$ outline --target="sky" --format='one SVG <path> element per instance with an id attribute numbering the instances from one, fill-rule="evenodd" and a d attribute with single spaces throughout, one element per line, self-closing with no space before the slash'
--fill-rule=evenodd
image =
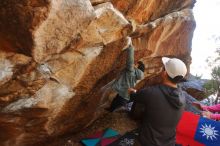
<path id="1" fill-rule="evenodd" d="M 192 59 L 192 63 L 190 67 L 190 72 L 194 75 L 202 75 L 202 78 L 209 79 L 211 78 L 211 70 L 206 62 L 206 59 L 211 56 L 213 56 L 216 49 L 216 48 L 220 47 L 220 0 L 197 0 L 197 1 L 193 9 L 194 15 L 196 22 L 196 27 L 193 38 L 192 45 L 192 55 L 191 53 Z"/>

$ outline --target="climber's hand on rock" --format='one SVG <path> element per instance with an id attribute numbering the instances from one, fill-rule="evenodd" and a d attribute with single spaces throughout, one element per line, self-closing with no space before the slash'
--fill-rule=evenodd
<path id="1" fill-rule="evenodd" d="M 135 32 L 135 31 L 137 27 L 135 20 L 131 19 L 128 20 L 132 28 L 132 33 Z"/>

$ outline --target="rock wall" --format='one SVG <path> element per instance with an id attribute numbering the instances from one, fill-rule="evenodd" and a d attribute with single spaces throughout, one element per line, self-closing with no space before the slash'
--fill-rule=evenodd
<path id="1" fill-rule="evenodd" d="M 159 81 L 158 75 L 161 71 L 161 56 L 174 56 L 183 60 L 189 68 L 191 60 L 191 42 L 195 25 L 192 9 L 195 2 L 194 0 L 177 0 L 179 1 L 168 0 L 69 0 L 2 0 L 0 4 L 0 132 L 0 146 L 19 146 L 32 145 L 47 138 L 61 135 L 68 132 L 78 132 L 90 124 L 99 114 L 101 110 L 99 105 L 103 92 L 100 92 L 106 84 L 113 80 L 124 66 L 126 58 L 126 52 L 122 50 L 126 43 L 126 37 L 131 35 L 135 50 L 135 61 L 142 60 L 146 66 L 145 79 L 139 83 L 140 87 L 146 84 L 151 84 Z"/>

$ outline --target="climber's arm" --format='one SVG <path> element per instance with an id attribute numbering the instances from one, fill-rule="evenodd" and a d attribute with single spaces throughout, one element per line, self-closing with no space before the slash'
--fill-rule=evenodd
<path id="1" fill-rule="evenodd" d="M 127 53 L 126 68 L 127 70 L 132 71 L 134 70 L 134 49 L 132 45 L 131 45 L 126 49 Z"/>

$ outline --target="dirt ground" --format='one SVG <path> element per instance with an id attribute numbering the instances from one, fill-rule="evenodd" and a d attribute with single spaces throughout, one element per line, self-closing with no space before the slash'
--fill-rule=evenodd
<path id="1" fill-rule="evenodd" d="M 97 120 L 90 126 L 84 130 L 77 134 L 68 134 L 54 139 L 46 142 L 42 144 L 39 145 L 44 146 L 82 146 L 79 141 L 89 135 L 93 134 L 98 131 L 103 130 L 107 128 L 111 128 L 117 131 L 122 135 L 125 133 L 134 129 L 137 127 L 136 122 L 130 119 L 128 115 L 125 111 L 119 111 L 112 113 L 108 113 L 103 116 L 99 119 Z"/>

